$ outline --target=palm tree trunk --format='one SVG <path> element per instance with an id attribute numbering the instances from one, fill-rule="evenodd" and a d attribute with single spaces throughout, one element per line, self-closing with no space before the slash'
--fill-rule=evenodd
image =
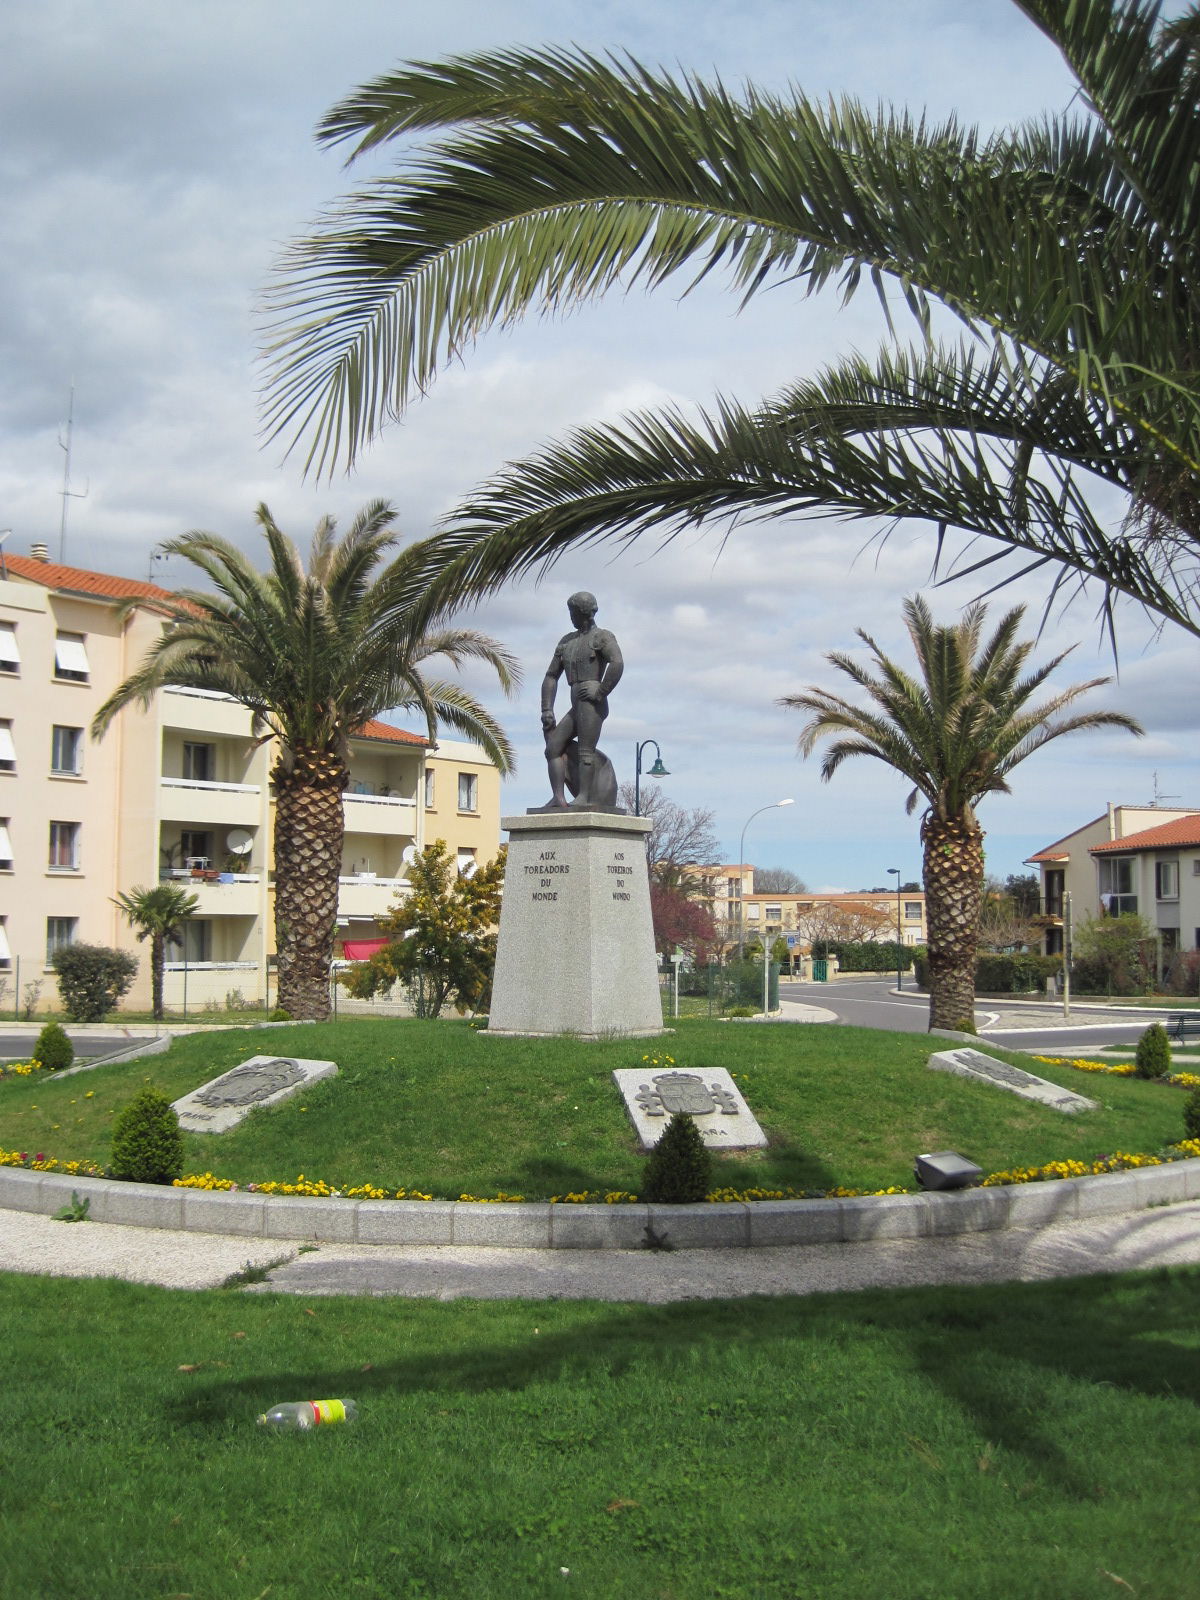
<path id="1" fill-rule="evenodd" d="M 974 1032 L 975 973 L 979 915 L 983 885 L 983 831 L 972 814 L 946 819 L 929 814 L 922 825 L 928 934 L 930 1003 L 929 1027 Z"/>
<path id="2" fill-rule="evenodd" d="M 151 936 L 152 998 L 152 1015 L 155 1022 L 162 1022 L 164 1014 L 163 987 L 165 956 L 165 935 L 156 931 Z"/>
<path id="3" fill-rule="evenodd" d="M 342 795 L 348 776 L 343 761 L 328 752 L 294 752 L 290 770 L 277 763 L 272 775 L 276 799 L 275 842 L 275 915 L 278 968 L 278 1004 L 295 1019 L 321 1021 L 331 1012 L 329 985 L 344 829 Z"/>

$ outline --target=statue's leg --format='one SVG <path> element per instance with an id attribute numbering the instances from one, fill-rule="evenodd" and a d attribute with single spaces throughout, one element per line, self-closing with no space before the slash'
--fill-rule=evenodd
<path id="1" fill-rule="evenodd" d="M 575 729 L 579 745 L 579 791 L 575 805 L 582 807 L 596 803 L 596 786 L 597 744 L 605 715 L 592 703 L 580 700 L 574 708 Z"/>
<path id="2" fill-rule="evenodd" d="M 551 805 L 563 809 L 567 808 L 566 786 L 567 770 L 566 747 L 575 734 L 573 714 L 568 712 L 547 735 L 545 746 L 548 772 L 552 791 Z"/>

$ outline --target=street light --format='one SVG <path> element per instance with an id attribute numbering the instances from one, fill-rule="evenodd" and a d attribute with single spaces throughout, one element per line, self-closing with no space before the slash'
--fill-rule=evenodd
<path id="1" fill-rule="evenodd" d="M 889 875 L 895 875 L 897 880 L 896 884 L 897 902 L 896 914 L 897 918 L 896 930 L 897 938 L 897 985 L 898 991 L 902 990 L 902 974 L 901 953 L 902 941 L 901 900 L 901 882 L 899 869 L 889 867 L 887 871 Z"/>
<path id="2" fill-rule="evenodd" d="M 744 954 L 744 939 L 746 918 L 745 911 L 745 893 L 741 870 L 744 864 L 744 847 L 746 832 L 751 821 L 765 810 L 789 806 L 795 803 L 793 798 L 786 798 L 759 808 L 747 820 L 742 830 L 739 845 L 739 884 L 741 888 L 741 906 L 739 952 L 739 962 Z M 764 951 L 766 947 L 764 934 Z"/>
<path id="3" fill-rule="evenodd" d="M 640 816 L 640 779 L 642 772 L 642 753 L 648 745 L 653 745 L 656 751 L 656 760 L 646 775 L 657 778 L 671 775 L 662 762 L 661 753 L 657 741 L 648 738 L 636 745 L 635 774 L 635 816 Z"/>

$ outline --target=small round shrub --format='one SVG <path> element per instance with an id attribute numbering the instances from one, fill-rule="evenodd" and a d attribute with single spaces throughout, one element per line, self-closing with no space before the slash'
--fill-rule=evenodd
<path id="1" fill-rule="evenodd" d="M 651 1203 L 681 1204 L 704 1201 L 711 1185 L 711 1156 L 692 1117 L 685 1113 L 675 1113 L 671 1118 L 661 1137 L 647 1158 L 640 1198 Z"/>
<path id="2" fill-rule="evenodd" d="M 1184 1104 L 1183 1117 L 1186 1132 L 1186 1136 L 1190 1139 L 1200 1139 L 1200 1088 L 1192 1090 Z"/>
<path id="3" fill-rule="evenodd" d="M 723 1014 L 730 1018 L 743 1019 L 758 1015 L 753 1007 L 748 1005 L 737 1004 L 723 1007 Z"/>
<path id="4" fill-rule="evenodd" d="M 291 1014 L 286 1008 L 280 1007 L 276 1007 L 270 1013 L 269 1020 L 273 1022 L 289 1022 L 293 1020 Z"/>
<path id="5" fill-rule="evenodd" d="M 134 1182 L 168 1184 L 183 1174 L 183 1141 L 177 1115 L 166 1097 L 156 1089 L 148 1087 L 140 1091 L 114 1121 L 110 1173 L 113 1178 Z"/>
<path id="6" fill-rule="evenodd" d="M 1163 1077 L 1170 1070 L 1171 1062 L 1170 1044 L 1165 1030 L 1161 1023 L 1155 1023 L 1146 1029 L 1139 1039 L 1135 1059 L 1135 1071 L 1138 1078 L 1153 1079 Z"/>
<path id="7" fill-rule="evenodd" d="M 70 1066 L 74 1058 L 74 1050 L 68 1035 L 59 1023 L 51 1021 L 42 1028 L 32 1052 L 32 1059 L 38 1061 L 46 1071 L 64 1070 Z"/>

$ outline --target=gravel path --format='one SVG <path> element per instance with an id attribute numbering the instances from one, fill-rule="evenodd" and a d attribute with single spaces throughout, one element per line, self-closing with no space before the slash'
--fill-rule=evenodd
<path id="1" fill-rule="evenodd" d="M 920 1284 L 1025 1281 L 1200 1262 L 1200 1201 L 1100 1220 L 948 1238 L 749 1250 L 559 1251 L 456 1247 L 321 1246 L 301 1254 L 296 1247 L 270 1241 L 89 1223 L 69 1224 L 26 1213 L 0 1212 L 0 1270 L 59 1276 L 102 1276 L 178 1288 L 215 1288 L 248 1264 L 265 1267 L 287 1256 L 263 1284 L 249 1285 L 246 1292 L 280 1291 L 310 1297 L 335 1294 L 442 1298 L 590 1298 L 651 1303 L 683 1299 L 798 1294 Z"/>

